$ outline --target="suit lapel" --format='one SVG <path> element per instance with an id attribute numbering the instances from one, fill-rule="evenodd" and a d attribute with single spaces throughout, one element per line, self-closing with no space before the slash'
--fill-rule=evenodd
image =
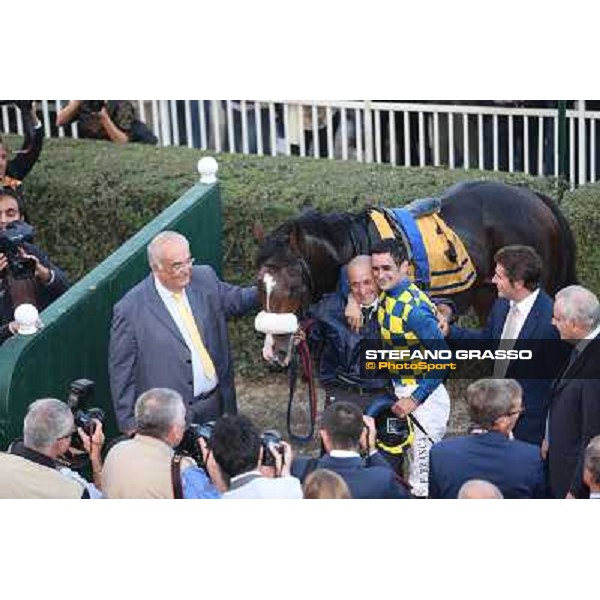
<path id="1" fill-rule="evenodd" d="M 155 282 L 152 274 L 147 278 L 145 291 L 146 299 L 146 305 L 148 309 L 152 314 L 171 334 L 175 336 L 178 341 L 187 347 L 187 346 L 177 326 L 166 307 L 159 295 L 154 283 Z"/>

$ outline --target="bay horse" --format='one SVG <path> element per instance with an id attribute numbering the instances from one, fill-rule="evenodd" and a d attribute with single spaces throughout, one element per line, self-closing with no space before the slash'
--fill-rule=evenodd
<path id="1" fill-rule="evenodd" d="M 475 267 L 476 279 L 468 290 L 447 297 L 453 300 L 460 315 L 472 306 L 480 320 L 484 321 L 496 296 L 496 289 L 491 282 L 495 267 L 493 258 L 497 250 L 507 245 L 520 244 L 532 246 L 541 257 L 544 267 L 542 286 L 552 296 L 561 288 L 576 282 L 575 267 L 575 241 L 567 220 L 552 199 L 528 188 L 490 181 L 469 181 L 453 185 L 441 195 L 440 217 L 461 239 Z M 309 305 L 319 300 L 324 294 L 335 291 L 342 266 L 357 254 L 369 254 L 371 249 L 381 238 L 369 215 L 369 208 L 357 213 L 322 213 L 310 211 L 284 223 L 267 236 L 259 249 L 256 262 L 258 271 L 259 288 L 263 309 L 273 313 L 293 313 L 300 317 Z M 274 349 L 277 362 L 284 365 L 290 350 L 289 335 L 275 335 Z M 267 272 L 275 285 L 269 294 L 268 305 L 264 281 Z"/>

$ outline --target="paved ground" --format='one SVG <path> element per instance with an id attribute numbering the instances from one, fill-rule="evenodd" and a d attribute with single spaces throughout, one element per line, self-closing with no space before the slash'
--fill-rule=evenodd
<path id="1" fill-rule="evenodd" d="M 280 431 L 284 438 L 288 438 L 286 423 L 286 418 L 288 398 L 288 386 L 287 373 L 277 373 L 271 375 L 267 381 L 255 381 L 238 377 L 236 381 L 240 412 L 247 414 L 262 430 L 275 428 Z M 450 422 L 447 436 L 460 435 L 466 433 L 468 425 L 468 417 L 463 393 L 469 381 L 457 380 L 449 382 L 448 389 L 452 402 Z M 308 421 L 307 396 L 306 386 L 302 384 L 298 389 L 295 397 L 292 424 L 303 435 L 306 431 L 306 425 Z M 317 451 L 318 445 L 314 442 L 306 444 L 293 444 L 295 452 L 310 453 Z M 319 410 L 323 409 L 323 393 L 319 389 Z"/>

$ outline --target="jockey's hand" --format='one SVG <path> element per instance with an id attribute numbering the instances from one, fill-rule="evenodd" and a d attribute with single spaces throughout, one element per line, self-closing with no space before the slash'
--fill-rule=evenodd
<path id="1" fill-rule="evenodd" d="M 438 312 L 437 318 L 438 322 L 438 326 L 443 336 L 446 337 L 449 335 L 450 331 L 450 326 L 449 322 L 445 316 L 439 313 Z"/>
<path id="2" fill-rule="evenodd" d="M 345 316 L 350 327 L 353 331 L 358 333 L 360 329 L 363 324 L 362 312 L 359 304 L 356 300 L 352 294 L 348 295 L 348 299 L 345 310 Z"/>
<path id="3" fill-rule="evenodd" d="M 363 431 L 361 435 L 360 442 L 360 446 L 363 451 L 370 454 L 376 450 L 376 432 L 375 421 L 371 416 L 363 415 L 363 420 L 364 426 Z"/>
<path id="4" fill-rule="evenodd" d="M 399 398 L 395 404 L 391 408 L 392 412 L 399 418 L 403 418 L 414 411 L 420 405 L 414 398 L 410 397 L 405 397 Z"/>

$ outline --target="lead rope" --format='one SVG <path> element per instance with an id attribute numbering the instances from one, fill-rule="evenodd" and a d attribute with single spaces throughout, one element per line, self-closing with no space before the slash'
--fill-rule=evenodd
<path id="1" fill-rule="evenodd" d="M 314 435 L 317 407 L 317 396 L 311 357 L 307 342 L 304 338 L 297 346 L 292 346 L 292 355 L 289 370 L 289 395 L 287 411 L 287 427 L 288 433 L 291 439 L 297 442 L 306 442 L 311 441 Z M 297 384 L 299 362 L 302 368 L 302 371 L 308 383 L 309 422 L 310 424 L 308 433 L 304 435 L 295 434 L 292 430 L 292 409 L 294 396 Z"/>

